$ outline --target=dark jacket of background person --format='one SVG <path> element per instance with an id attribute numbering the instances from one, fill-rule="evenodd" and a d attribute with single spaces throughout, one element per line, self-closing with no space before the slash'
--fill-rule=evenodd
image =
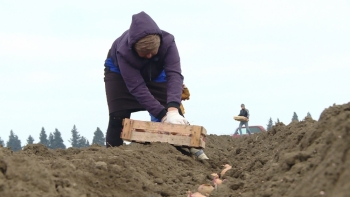
<path id="1" fill-rule="evenodd" d="M 237 116 L 243 116 L 249 119 L 249 110 L 247 109 L 241 109 L 239 115 Z"/>

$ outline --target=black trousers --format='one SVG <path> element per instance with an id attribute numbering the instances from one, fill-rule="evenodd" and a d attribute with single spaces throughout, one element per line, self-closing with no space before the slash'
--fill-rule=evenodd
<path id="1" fill-rule="evenodd" d="M 109 112 L 109 122 L 106 137 L 106 146 L 109 147 L 119 146 L 123 144 L 123 141 L 120 137 L 122 130 L 122 122 L 124 118 L 130 118 L 132 112 L 145 111 L 145 108 L 136 100 L 134 96 L 130 94 L 122 77 L 119 73 L 115 73 L 105 69 L 105 76 L 104 78 L 106 94 Z M 146 82 L 146 85 L 151 93 L 165 108 L 167 103 L 167 82 L 151 82 Z"/>
<path id="2" fill-rule="evenodd" d="M 128 118 L 130 118 L 132 112 L 129 110 L 125 110 L 121 111 L 115 112 L 109 115 L 109 120 L 107 132 L 106 137 L 106 147 L 113 147 L 123 145 L 123 141 L 120 136 L 121 136 L 122 129 L 123 127 L 122 123 L 123 119 Z"/>

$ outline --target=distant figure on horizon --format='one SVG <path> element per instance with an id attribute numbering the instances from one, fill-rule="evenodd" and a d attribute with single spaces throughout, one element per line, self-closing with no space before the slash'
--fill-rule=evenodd
<path id="1" fill-rule="evenodd" d="M 249 116 L 249 110 L 245 108 L 245 105 L 243 104 L 241 104 L 241 108 L 240 112 L 238 116 L 243 116 L 247 118 L 247 120 L 245 121 L 240 121 L 239 128 L 240 135 L 242 135 L 242 130 L 241 132 L 242 125 L 245 125 L 246 130 L 249 135 L 251 135 L 251 132 L 248 125 L 249 118 L 250 114 Z"/>

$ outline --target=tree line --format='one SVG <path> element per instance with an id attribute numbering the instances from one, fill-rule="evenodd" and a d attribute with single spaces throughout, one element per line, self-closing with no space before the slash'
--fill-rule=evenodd
<path id="1" fill-rule="evenodd" d="M 66 147 L 62 138 L 60 131 L 56 128 L 54 132 L 47 135 L 45 130 L 43 126 L 42 128 L 39 137 L 39 143 L 44 145 L 51 149 L 66 149 Z M 75 125 L 74 125 L 72 130 L 71 131 L 72 135 L 71 137 L 68 141 L 70 142 L 71 146 L 77 148 L 81 148 L 90 146 L 90 142 L 85 137 L 80 135 Z M 10 133 L 8 141 L 6 143 L 6 147 L 10 147 L 13 151 L 17 151 L 22 149 L 21 141 L 15 133 L 11 130 Z M 94 133 L 94 138 L 93 136 L 92 144 L 98 144 L 102 146 L 106 145 L 105 144 L 105 138 L 103 133 L 98 126 L 96 130 Z M 27 140 L 27 144 L 33 144 L 35 140 L 34 139 L 30 134 Z M 0 146 L 1 146 L 5 147 L 5 143 L 3 139 L 0 137 Z"/>
<path id="2" fill-rule="evenodd" d="M 271 117 L 270 118 L 268 122 L 266 130 L 267 130 L 267 131 L 271 129 L 274 124 Z M 292 122 L 299 122 L 298 115 L 297 116 L 296 112 L 294 112 L 292 118 Z M 311 114 L 308 112 L 305 118 L 312 118 Z M 277 117 L 277 121 L 274 123 L 276 124 L 280 122 L 278 118 Z"/>

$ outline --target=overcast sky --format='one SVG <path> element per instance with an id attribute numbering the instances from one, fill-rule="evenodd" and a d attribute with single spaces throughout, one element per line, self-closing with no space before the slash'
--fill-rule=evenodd
<path id="1" fill-rule="evenodd" d="M 349 80 L 350 66 L 350 1 L 311 1 L 305 0 L 275 1 L 261 0 L 251 1 L 191 1 L 187 0 L 167 1 L 162 0 L 158 1 L 86 1 L 71 0 L 49 1 L 28 1 L 0 0 L 0 137 L 7 142 L 11 130 L 18 135 L 24 146 L 28 136 L 32 135 L 37 143 L 42 126 L 48 134 L 57 128 L 61 132 L 65 145 L 70 146 L 68 140 L 71 136 L 71 130 L 75 124 L 79 132 L 91 142 L 97 126 L 105 133 L 108 123 L 108 112 L 103 79 L 104 60 L 113 41 L 129 28 L 132 14 L 144 11 L 154 19 L 160 28 L 173 34 L 179 50 L 185 83 L 191 92 L 191 100 L 183 102 L 186 112 L 185 117 L 193 124 L 204 126 L 210 134 L 227 135 L 233 133 L 239 123 L 233 120 L 233 115 L 238 115 L 241 103 L 245 104 L 251 113 L 250 124 L 266 126 L 270 117 L 276 122 L 276 118 L 288 125 L 295 111 L 302 120 L 309 111 L 314 119 L 318 119 L 322 111 L 334 103 L 342 104 L 350 101 Z M 150 120 L 147 112 L 132 113 L 132 119 Z"/>

